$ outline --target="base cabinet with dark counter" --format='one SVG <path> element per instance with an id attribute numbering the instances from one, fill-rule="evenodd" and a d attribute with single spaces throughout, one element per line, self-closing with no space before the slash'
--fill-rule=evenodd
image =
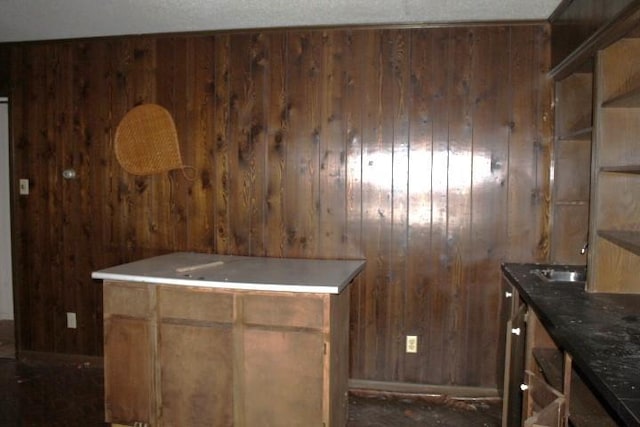
<path id="1" fill-rule="evenodd" d="M 153 426 L 245 426 L 260 425 L 283 426 L 342 426 L 346 424 L 347 410 L 349 292 L 331 293 L 245 290 L 149 283 L 107 279 L 104 283 L 105 360 L 105 392 L 106 422 L 129 425 L 141 423 Z M 344 280 L 350 280 L 354 274 L 348 274 Z"/>
<path id="2" fill-rule="evenodd" d="M 528 426 L 640 426 L 640 354 L 640 324 L 629 319 L 637 319 L 640 308 L 640 296 L 592 294 L 585 292 L 585 282 L 546 281 L 534 272 L 546 269 L 551 266 L 532 264 L 505 264 L 503 283 L 506 293 L 512 295 L 516 300 L 503 299 L 503 325 L 505 332 L 503 427 Z M 516 320 L 522 315 L 524 322 L 514 327 L 513 319 L 505 321 L 505 312 L 516 314 Z M 568 270 L 585 268 L 564 266 L 558 268 Z"/>

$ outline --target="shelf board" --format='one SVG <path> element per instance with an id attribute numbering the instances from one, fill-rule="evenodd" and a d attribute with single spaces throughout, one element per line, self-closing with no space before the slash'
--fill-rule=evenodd
<path id="1" fill-rule="evenodd" d="M 622 231 L 602 230 L 598 230 L 598 236 L 607 240 L 612 243 L 633 253 L 636 255 L 640 255 L 640 231 Z"/>
<path id="2" fill-rule="evenodd" d="M 591 141 L 593 128 L 590 126 L 585 128 L 577 129 L 573 130 L 565 135 L 559 135 L 558 138 L 559 141 L 577 140 L 584 141 Z"/>
<path id="3" fill-rule="evenodd" d="M 600 170 L 602 172 L 614 173 L 629 174 L 640 174 L 640 165 L 627 165 L 625 166 L 605 167 L 601 167 Z"/>
<path id="4" fill-rule="evenodd" d="M 640 88 L 637 88 L 630 91 L 615 97 L 602 103 L 602 108 L 636 108 L 640 107 Z"/>
<path id="5" fill-rule="evenodd" d="M 589 202 L 588 200 L 559 200 L 554 203 L 557 206 L 586 206 L 590 203 Z"/>

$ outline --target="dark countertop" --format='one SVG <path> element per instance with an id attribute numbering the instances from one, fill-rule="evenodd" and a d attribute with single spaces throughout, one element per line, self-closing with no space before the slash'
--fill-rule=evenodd
<path id="1" fill-rule="evenodd" d="M 640 426 L 640 294 L 621 294 L 587 293 L 584 288 L 584 283 L 549 283 L 531 273 L 532 269 L 550 267 L 549 265 L 508 263 L 501 266 L 505 276 L 515 285 L 524 301 L 532 308 L 559 348 L 569 353 L 573 359 L 573 364 L 593 391 L 619 420 L 629 426 Z"/>

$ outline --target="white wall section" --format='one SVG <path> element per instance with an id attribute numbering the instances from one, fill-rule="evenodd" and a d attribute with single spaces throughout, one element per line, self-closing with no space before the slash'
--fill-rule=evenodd
<path id="1" fill-rule="evenodd" d="M 0 320 L 14 319 L 13 302 L 12 278 L 11 257 L 11 239 L 10 216 L 9 152 L 8 111 L 8 104 L 6 98 L 0 98 Z"/>

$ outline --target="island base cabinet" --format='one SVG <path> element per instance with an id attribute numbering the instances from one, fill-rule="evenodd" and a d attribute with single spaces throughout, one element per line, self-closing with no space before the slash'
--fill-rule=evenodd
<path id="1" fill-rule="evenodd" d="M 347 419 L 348 331 L 349 291 L 333 294 L 246 291 L 105 281 L 104 292 L 106 421 L 115 425 L 178 426 L 344 426 Z"/>

